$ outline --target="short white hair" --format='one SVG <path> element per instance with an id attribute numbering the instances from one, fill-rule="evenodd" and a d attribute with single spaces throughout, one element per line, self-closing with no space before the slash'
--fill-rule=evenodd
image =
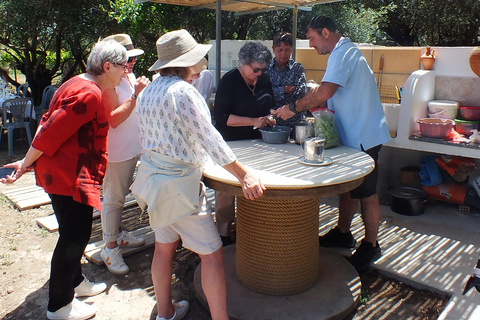
<path id="1" fill-rule="evenodd" d="M 107 62 L 115 64 L 125 64 L 127 61 L 127 51 L 124 46 L 113 40 L 101 40 L 96 43 L 89 56 L 87 62 L 87 73 L 97 76 L 104 73 L 103 65 Z"/>

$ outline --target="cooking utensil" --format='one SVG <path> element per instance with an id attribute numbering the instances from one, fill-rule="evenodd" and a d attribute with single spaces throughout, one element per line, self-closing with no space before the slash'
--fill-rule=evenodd
<path id="1" fill-rule="evenodd" d="M 404 215 L 409 215 L 413 216 L 420 215 L 424 213 L 424 206 L 427 199 L 424 191 L 422 190 L 410 187 L 399 187 L 388 191 L 392 196 L 392 200 L 391 207 L 392 211 Z"/>
<path id="2" fill-rule="evenodd" d="M 305 140 L 303 145 L 304 151 L 304 160 L 307 162 L 316 162 L 321 163 L 325 160 L 324 159 L 325 139 L 321 138 L 313 137 L 314 138 L 309 138 Z"/>
<path id="3" fill-rule="evenodd" d="M 432 100 L 427 102 L 428 109 L 428 113 L 431 114 L 437 114 L 442 113 L 442 118 L 454 120 L 457 116 L 457 114 L 459 107 L 459 103 L 455 101 L 443 100 Z"/>
<path id="4" fill-rule="evenodd" d="M 473 130 L 478 128 L 479 121 L 471 121 L 465 120 L 455 119 L 455 130 L 459 133 L 464 135 L 468 137 L 469 136 L 471 135 Z"/>
<path id="5" fill-rule="evenodd" d="M 289 137 L 292 130 L 292 128 L 287 126 L 280 126 L 274 125 L 276 126 L 269 126 L 259 129 L 259 132 L 260 130 L 262 136 L 262 140 L 267 143 L 278 144 L 284 143 L 288 142 Z"/>
<path id="6" fill-rule="evenodd" d="M 295 133 L 295 142 L 298 144 L 302 144 L 304 140 L 310 137 L 314 137 L 314 129 L 313 124 L 307 121 L 303 121 L 295 123 L 294 127 Z"/>
<path id="7" fill-rule="evenodd" d="M 449 119 L 433 118 L 423 118 L 416 121 L 420 124 L 420 129 L 422 136 L 426 137 L 446 139 L 445 138 L 450 138 L 452 131 L 455 121 Z"/>
<path id="8" fill-rule="evenodd" d="M 463 106 L 459 108 L 460 115 L 464 120 L 468 120 L 473 121 L 480 120 L 480 106 Z"/>

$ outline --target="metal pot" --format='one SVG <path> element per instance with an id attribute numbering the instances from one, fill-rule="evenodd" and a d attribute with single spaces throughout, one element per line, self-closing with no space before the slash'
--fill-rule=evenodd
<path id="1" fill-rule="evenodd" d="M 424 213 L 424 206 L 427 199 L 424 191 L 416 188 L 408 187 L 399 187 L 388 191 L 392 196 L 392 200 L 391 207 L 392 211 L 404 215 L 408 215 L 413 216 L 420 215 Z"/>
<path id="2" fill-rule="evenodd" d="M 313 124 L 307 121 L 301 121 L 294 124 L 295 142 L 298 144 L 300 144 L 308 138 L 314 136 L 314 128 Z"/>

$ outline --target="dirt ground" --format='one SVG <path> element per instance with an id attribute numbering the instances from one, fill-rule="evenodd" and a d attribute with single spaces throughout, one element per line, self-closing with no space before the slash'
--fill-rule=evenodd
<path id="1" fill-rule="evenodd" d="M 48 295 L 49 264 L 58 234 L 40 228 L 36 223 L 36 219 L 52 214 L 52 207 L 48 205 L 24 211 L 17 210 L 4 196 L 0 194 L 0 319 L 46 319 L 46 310 Z M 98 266 L 84 259 L 83 272 L 91 281 L 108 283 L 106 293 L 85 299 L 86 303 L 91 303 L 99 309 L 94 319 L 155 319 L 156 313 L 154 293 L 150 272 L 153 249 L 148 249 L 124 258 L 131 271 L 125 276 L 111 275 L 104 266 Z M 387 319 L 392 320 L 419 319 L 428 320 L 437 318 L 445 306 L 448 298 L 437 293 L 417 289 L 381 275 L 375 269 L 361 275 L 363 289 L 359 306 L 347 319 L 351 320 L 370 319 Z M 202 320 L 210 319 L 209 314 L 196 298 L 193 286 L 193 275 L 199 260 L 198 256 L 188 250 L 178 247 L 174 260 L 172 282 L 172 299 L 187 299 L 190 303 L 190 309 L 184 320 Z M 145 215 L 139 219 L 139 209 L 133 208 L 125 212 L 127 231 L 148 224 L 148 219 Z M 9 157 L 6 148 L 6 139 L 3 139 L 0 155 L 0 165 L 22 158 L 28 146 L 14 147 L 15 156 Z M 0 192 L 6 190 L 34 184 L 34 173 L 29 173 L 13 185 L 0 185 Z M 101 240 L 101 230 L 100 219 L 93 221 L 92 241 Z"/>

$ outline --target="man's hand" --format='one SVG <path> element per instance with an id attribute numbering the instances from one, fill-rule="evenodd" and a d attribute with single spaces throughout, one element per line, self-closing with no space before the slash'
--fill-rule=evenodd
<path id="1" fill-rule="evenodd" d="M 284 105 L 276 110 L 272 111 L 272 114 L 277 117 L 282 118 L 280 119 L 286 120 L 294 116 L 296 114 L 289 110 L 289 105 Z"/>

